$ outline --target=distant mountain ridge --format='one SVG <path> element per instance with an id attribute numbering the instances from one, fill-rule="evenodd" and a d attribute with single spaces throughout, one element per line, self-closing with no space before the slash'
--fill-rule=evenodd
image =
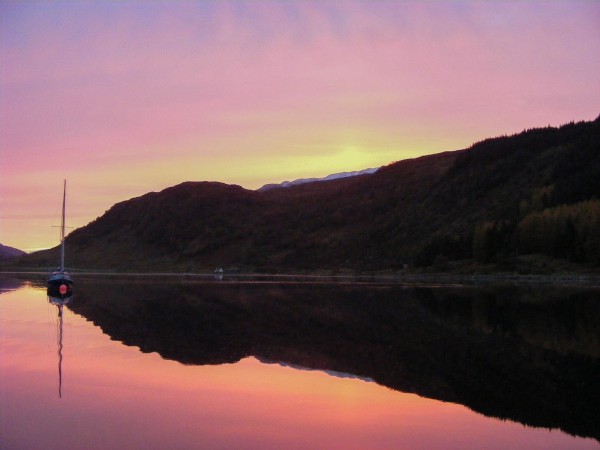
<path id="1" fill-rule="evenodd" d="M 252 271 L 396 271 L 408 268 L 430 268 L 436 271 L 454 270 L 457 265 L 472 271 L 491 266 L 491 270 L 546 273 L 566 264 L 598 271 L 600 261 L 600 117 L 593 121 L 528 130 L 514 135 L 488 139 L 462 150 L 431 155 L 390 164 L 369 175 L 355 176 L 261 191 L 246 190 L 239 186 L 210 182 L 188 182 L 116 204 L 100 218 L 73 232 L 67 238 L 68 262 L 75 267 L 157 271 L 207 271 L 216 267 Z M 52 266 L 59 252 L 56 248 L 20 258 L 25 266 Z"/>
<path id="2" fill-rule="evenodd" d="M 263 185 L 263 186 L 257 190 L 260 192 L 275 188 L 285 188 L 307 183 L 327 181 L 344 178 L 371 174 L 376 172 L 379 168 L 371 168 L 358 171 L 343 172 L 329 175 L 325 177 L 317 178 L 305 178 L 299 179 L 292 181 L 285 181 L 281 183 L 272 183 Z"/>
<path id="3" fill-rule="evenodd" d="M 19 249 L 8 246 L 7 246 L 0 244 L 0 260 L 8 259 L 17 257 L 25 254 L 27 253 Z"/>

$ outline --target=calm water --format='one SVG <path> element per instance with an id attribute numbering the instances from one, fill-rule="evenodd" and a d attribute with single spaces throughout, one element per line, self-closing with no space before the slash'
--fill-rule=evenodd
<path id="1" fill-rule="evenodd" d="M 0 449 L 166 449 L 315 449 L 600 449 L 600 290 L 529 287 L 413 287 L 389 284 L 226 280 L 176 280 L 154 284 L 142 279 L 79 278 L 71 303 L 61 309 L 49 303 L 41 280 L 17 281 L 0 277 Z"/>

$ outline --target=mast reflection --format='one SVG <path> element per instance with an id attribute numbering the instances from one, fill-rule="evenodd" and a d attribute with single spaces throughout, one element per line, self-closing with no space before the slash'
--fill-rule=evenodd
<path id="1" fill-rule="evenodd" d="M 72 293 L 68 293 L 65 295 L 61 294 L 54 289 L 49 288 L 47 292 L 49 303 L 57 307 L 57 344 L 58 366 L 58 377 L 59 375 L 58 392 L 59 398 L 62 398 L 62 363 L 63 357 L 62 353 L 63 345 L 63 307 L 71 301 Z"/>

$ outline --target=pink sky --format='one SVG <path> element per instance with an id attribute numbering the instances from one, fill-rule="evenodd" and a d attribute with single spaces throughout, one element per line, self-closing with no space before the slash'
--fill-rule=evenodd
<path id="1" fill-rule="evenodd" d="M 0 6 L 0 243 L 28 250 L 56 245 L 58 234 L 51 226 L 59 221 L 62 179 L 68 179 L 68 220 L 73 227 L 83 226 L 119 201 L 190 180 L 215 180 L 256 189 L 266 183 L 374 167 L 419 155 L 463 148 L 485 137 L 518 132 L 528 128 L 596 118 L 600 112 L 600 1 L 454 1 L 202 2 L 198 1 L 164 2 L 16 2 L 2 0 Z"/>

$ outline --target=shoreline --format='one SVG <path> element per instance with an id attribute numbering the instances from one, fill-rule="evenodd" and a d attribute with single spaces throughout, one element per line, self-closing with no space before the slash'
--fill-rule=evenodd
<path id="1" fill-rule="evenodd" d="M 466 287 L 470 285 L 502 284 L 533 285 L 576 286 L 594 288 L 600 288 L 600 274 L 561 273 L 557 274 L 512 274 L 508 273 L 480 274 L 424 273 L 347 273 L 342 274 L 322 273 L 264 273 L 226 272 L 222 274 L 217 274 L 209 272 L 134 272 L 71 270 L 71 274 L 81 279 L 90 278 L 116 278 L 123 279 L 130 278 L 145 279 L 153 277 L 160 277 L 160 283 L 172 280 L 204 281 L 241 282 L 294 282 L 298 283 L 325 282 L 335 283 L 420 285 L 452 287 Z M 0 276 L 46 276 L 48 272 L 39 270 L 8 270 L 0 271 Z"/>

